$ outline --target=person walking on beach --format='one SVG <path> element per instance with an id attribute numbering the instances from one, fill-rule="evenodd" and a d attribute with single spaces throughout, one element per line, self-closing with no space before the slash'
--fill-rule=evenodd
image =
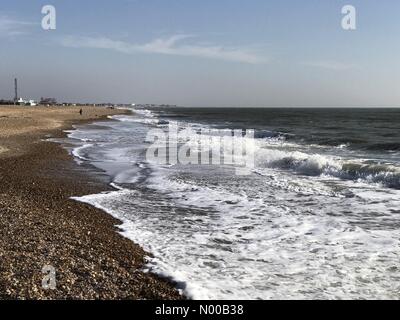
<path id="1" fill-rule="evenodd" d="M 82 117 L 83 112 L 82 107 L 79 112 Z"/>

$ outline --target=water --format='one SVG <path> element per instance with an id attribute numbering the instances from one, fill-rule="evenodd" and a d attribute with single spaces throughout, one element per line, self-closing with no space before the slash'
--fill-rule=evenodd
<path id="1" fill-rule="evenodd" d="M 147 263 L 148 270 L 174 279 L 185 294 L 196 299 L 267 299 L 400 298 L 399 250 L 400 240 L 400 144 L 399 135 L 400 109 L 253 109 L 155 108 L 138 108 L 134 115 L 115 116 L 113 121 L 81 126 L 69 133 L 69 142 L 74 145 L 73 152 L 78 162 L 90 163 L 108 174 L 116 191 L 76 198 L 103 209 L 124 221 L 122 233 L 155 255 Z M 196 129 L 255 129 L 255 166 L 249 175 L 235 175 L 235 165 L 162 165 L 148 160 L 145 155 L 147 147 L 146 136 L 150 129 L 166 130 L 170 121 L 177 122 L 181 129 L 189 124 Z"/>

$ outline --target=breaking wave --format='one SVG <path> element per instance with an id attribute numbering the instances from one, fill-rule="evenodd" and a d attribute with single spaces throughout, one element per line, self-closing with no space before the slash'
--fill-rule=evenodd
<path id="1" fill-rule="evenodd" d="M 362 161 L 358 160 L 335 158 L 336 157 L 317 154 L 308 154 L 301 152 L 289 152 L 278 150 L 260 148 L 257 153 L 256 162 L 257 166 L 293 171 L 299 174 L 311 176 L 319 176 L 324 175 L 347 180 L 361 181 L 369 183 L 377 183 L 389 188 L 400 189 L 400 168 L 392 164 L 386 164 L 376 163 L 371 160 Z"/>

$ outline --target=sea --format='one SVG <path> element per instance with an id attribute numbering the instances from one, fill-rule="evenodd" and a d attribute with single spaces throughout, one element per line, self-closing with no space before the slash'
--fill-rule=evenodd
<path id="1" fill-rule="evenodd" d="M 162 106 L 134 106 L 132 114 L 113 116 L 107 121 L 75 126 L 68 134 L 66 145 L 79 164 L 94 168 L 106 176 L 114 191 L 73 198 L 104 210 L 122 221 L 121 233 L 150 252 L 145 269 L 175 282 L 178 289 L 189 298 L 198 299 L 400 299 L 400 109 L 378 108 L 373 109 L 345 108 L 197 108 Z M 244 133 L 235 137 L 235 142 L 249 147 L 253 165 L 243 174 L 238 174 L 242 162 L 224 161 L 224 155 L 213 163 L 179 162 L 161 162 L 149 157 L 149 148 L 154 146 L 153 133 L 169 137 L 172 124 L 178 132 L 185 132 L 184 138 L 174 136 L 178 148 L 200 140 L 203 146 L 209 146 L 208 156 L 213 157 L 212 146 L 218 139 L 205 140 L 204 136 L 219 137 L 234 130 Z M 168 154 L 170 146 L 159 138 L 157 155 L 162 154 L 164 144 Z M 247 129 L 253 136 L 246 136 Z"/>

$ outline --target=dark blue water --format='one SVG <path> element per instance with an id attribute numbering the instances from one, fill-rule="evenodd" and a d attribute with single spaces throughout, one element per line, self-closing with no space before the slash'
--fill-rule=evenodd
<path id="1" fill-rule="evenodd" d="M 223 128 L 228 127 L 247 129 L 249 128 L 256 129 L 259 137 L 282 136 L 289 140 L 305 143 L 332 146 L 339 146 L 346 143 L 349 148 L 356 149 L 385 152 L 400 151 L 400 108 L 394 108 L 390 109 L 384 108 L 377 109 L 345 108 L 263 108 L 194 108 L 172 107 L 170 108 L 151 108 L 165 119 L 185 120 L 208 124 Z"/>

